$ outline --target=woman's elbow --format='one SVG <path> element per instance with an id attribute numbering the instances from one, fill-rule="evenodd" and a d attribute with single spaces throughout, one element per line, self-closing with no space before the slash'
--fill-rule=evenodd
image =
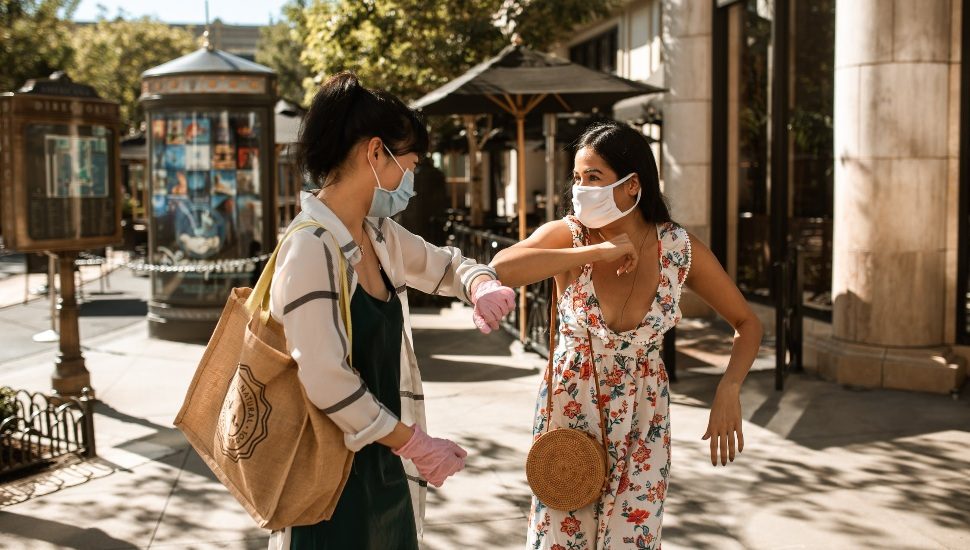
<path id="1" fill-rule="evenodd" d="M 764 331 L 763 323 L 761 321 L 756 315 L 752 314 L 741 323 L 738 328 L 739 333 L 747 335 L 754 340 L 760 345 L 763 339 Z"/>
<path id="2" fill-rule="evenodd" d="M 495 270 L 499 280 L 505 280 L 510 276 L 507 250 L 501 250 L 494 256 L 489 265 L 491 267 Z"/>

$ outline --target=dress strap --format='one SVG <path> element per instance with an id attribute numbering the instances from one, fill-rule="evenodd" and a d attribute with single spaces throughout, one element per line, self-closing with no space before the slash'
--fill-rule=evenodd
<path id="1" fill-rule="evenodd" d="M 572 215 L 566 215 L 563 219 L 569 228 L 572 235 L 572 247 L 579 247 L 586 246 L 589 241 L 589 230 L 580 222 L 576 216 Z"/>

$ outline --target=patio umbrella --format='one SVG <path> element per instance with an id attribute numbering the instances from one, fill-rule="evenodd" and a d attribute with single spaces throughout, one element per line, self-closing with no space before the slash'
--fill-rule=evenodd
<path id="1" fill-rule="evenodd" d="M 663 89 L 585 67 L 554 56 L 531 50 L 516 40 L 494 57 L 474 67 L 465 73 L 414 102 L 411 106 L 429 115 L 509 113 L 516 119 L 517 132 L 519 240 L 526 238 L 525 177 L 525 117 L 531 113 L 586 112 L 607 107 L 623 99 L 644 94 L 662 92 Z"/>
<path id="2" fill-rule="evenodd" d="M 515 37 L 512 43 L 495 56 L 414 102 L 411 106 L 429 115 L 509 113 L 516 119 L 518 173 L 517 200 L 519 239 L 526 239 L 525 138 L 525 117 L 531 113 L 586 112 L 607 107 L 625 98 L 664 91 L 663 89 L 588 68 L 526 47 Z M 520 336 L 524 341 L 526 329 L 526 289 L 519 289 Z"/>

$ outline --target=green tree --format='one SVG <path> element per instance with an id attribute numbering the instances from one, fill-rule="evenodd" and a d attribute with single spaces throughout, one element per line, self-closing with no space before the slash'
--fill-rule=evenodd
<path id="1" fill-rule="evenodd" d="M 49 76 L 53 71 L 65 69 L 70 63 L 72 52 L 70 41 L 70 25 L 67 21 L 74 13 L 79 0 L 0 0 L 0 92 L 13 91 L 19 88 L 29 79 Z"/>
<path id="2" fill-rule="evenodd" d="M 366 85 L 384 89 L 406 100 L 413 100 L 455 78 L 473 66 L 496 54 L 510 42 L 513 34 L 518 34 L 529 47 L 540 51 L 565 38 L 578 26 L 613 9 L 618 2 L 614 0 L 466 0 L 462 2 L 442 2 L 438 0 L 316 0 L 305 8 L 306 31 L 302 61 L 315 77 L 307 82 L 307 100 L 314 94 L 314 84 L 341 70 L 351 70 L 357 73 Z M 472 223 L 478 226 L 482 221 L 480 198 L 481 172 L 481 149 L 491 134 L 491 117 L 464 116 L 462 122 L 471 158 Z"/>
<path id="3" fill-rule="evenodd" d="M 301 55 L 307 32 L 305 14 L 306 0 L 293 0 L 282 7 L 283 16 L 282 20 L 261 29 L 261 36 L 255 58 L 256 62 L 263 64 L 275 70 L 278 75 L 279 93 L 281 97 L 298 103 L 303 100 L 305 83 L 310 77 L 310 72 L 301 59 Z"/>
<path id="4" fill-rule="evenodd" d="M 414 99 L 454 78 L 474 65 L 497 53 L 509 43 L 512 32 L 520 34 L 528 46 L 540 50 L 565 37 L 577 26 L 612 9 L 617 0 L 468 0 L 461 2 L 441 2 L 437 0 L 317 0 L 305 7 L 306 34 L 302 59 L 318 82 L 328 75 L 343 70 L 353 70 L 370 86 L 380 87 L 407 99 Z"/>
<path id="5" fill-rule="evenodd" d="M 148 69 L 186 54 L 198 47 L 193 36 L 188 30 L 171 27 L 164 23 L 147 18 L 127 20 L 120 14 L 115 20 L 100 18 L 95 24 L 79 26 L 73 33 L 73 44 L 75 52 L 75 62 L 67 72 L 73 80 L 93 86 L 102 97 L 119 103 L 123 124 L 129 129 L 139 129 L 144 121 L 144 114 L 138 102 L 141 89 L 141 73 Z"/>

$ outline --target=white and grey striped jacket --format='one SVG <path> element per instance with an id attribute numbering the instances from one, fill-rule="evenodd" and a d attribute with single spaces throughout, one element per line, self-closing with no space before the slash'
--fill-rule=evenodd
<path id="1" fill-rule="evenodd" d="M 351 294 L 357 289 L 357 276 L 353 267 L 361 258 L 361 251 L 337 216 L 313 194 L 303 193 L 301 198 L 302 211 L 292 224 L 312 219 L 323 224 L 332 235 L 317 227 L 303 228 L 283 244 L 279 252 L 271 292 L 271 315 L 284 326 L 289 351 L 299 367 L 299 376 L 311 401 L 325 412 L 344 431 L 347 448 L 355 451 L 389 434 L 399 419 L 373 396 L 346 360 L 348 347 L 347 335 L 339 316 L 338 303 L 340 287 L 337 275 L 339 253 L 346 258 Z M 421 378 L 413 348 L 406 288 L 410 287 L 426 293 L 457 297 L 469 304 L 469 284 L 481 274 L 496 279 L 495 270 L 465 257 L 455 248 L 433 246 L 387 218 L 367 218 L 365 226 L 381 265 L 399 294 L 404 320 L 401 354 L 401 421 L 408 425 L 417 424 L 426 429 Z M 418 530 L 421 534 L 427 485 L 410 461 L 404 460 Z M 353 338 L 367 338 L 366 334 L 355 333 Z"/>

